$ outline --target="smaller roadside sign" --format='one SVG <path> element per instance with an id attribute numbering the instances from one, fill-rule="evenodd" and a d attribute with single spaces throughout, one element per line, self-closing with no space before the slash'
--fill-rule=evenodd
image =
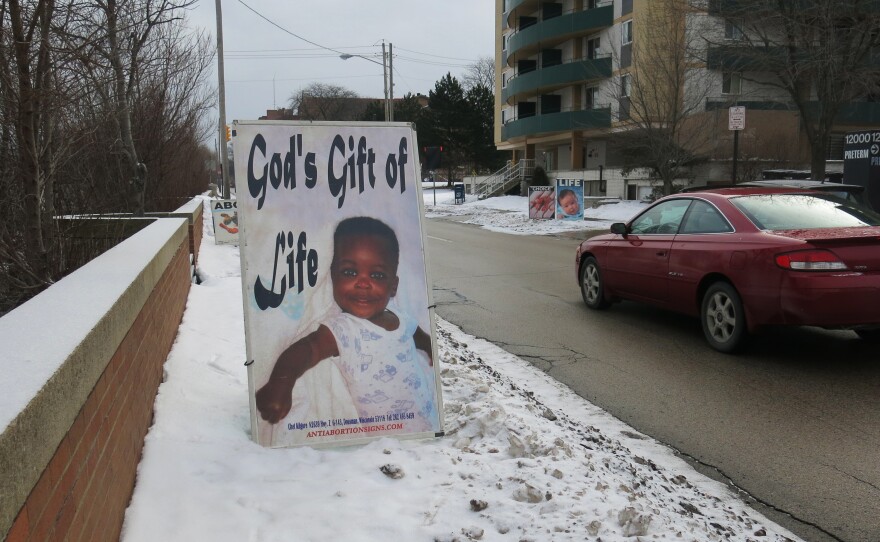
<path id="1" fill-rule="evenodd" d="M 231 200 L 215 199 L 211 201 L 212 216 L 214 228 L 214 232 L 215 244 L 239 244 L 239 234 L 237 200 Z"/>
<path id="2" fill-rule="evenodd" d="M 745 122 L 745 113 L 746 109 L 745 106 L 733 106 L 729 108 L 729 130 L 735 131 L 738 130 L 744 130 Z"/>

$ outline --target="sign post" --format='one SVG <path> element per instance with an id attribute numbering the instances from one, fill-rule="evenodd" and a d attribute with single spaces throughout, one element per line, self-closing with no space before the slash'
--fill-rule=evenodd
<path id="1" fill-rule="evenodd" d="M 737 181 L 738 140 L 738 135 L 740 131 L 744 129 L 745 123 L 745 114 L 746 108 L 743 106 L 733 106 L 729 108 L 729 130 L 734 131 L 733 161 L 732 162 L 732 181 L 735 185 Z"/>

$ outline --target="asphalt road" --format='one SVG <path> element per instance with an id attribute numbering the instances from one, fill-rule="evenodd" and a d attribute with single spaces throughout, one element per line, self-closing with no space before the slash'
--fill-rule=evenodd
<path id="1" fill-rule="evenodd" d="M 577 237 L 520 236 L 498 233 L 444 219 L 427 221 L 427 259 L 438 315 L 473 335 L 484 338 L 529 361 L 575 390 L 578 394 L 642 432 L 670 446 L 704 474 L 735 485 L 757 510 L 809 541 L 880 542 L 880 352 L 849 332 L 809 328 L 783 329 L 755 337 L 745 352 L 734 357 L 713 352 L 705 343 L 697 320 L 626 302 L 601 312 L 588 310 L 581 300 L 573 267 Z"/>

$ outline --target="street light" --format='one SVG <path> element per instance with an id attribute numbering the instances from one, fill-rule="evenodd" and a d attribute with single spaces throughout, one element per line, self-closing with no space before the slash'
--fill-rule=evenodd
<path id="1" fill-rule="evenodd" d="M 391 51 L 392 44 L 389 44 L 389 51 L 386 57 L 384 41 L 382 47 L 382 54 L 383 60 L 381 63 L 371 58 L 361 55 L 344 53 L 339 55 L 339 58 L 346 60 L 354 57 L 358 57 L 373 63 L 382 65 L 383 71 L 384 107 L 385 120 L 388 122 L 393 122 L 393 75 L 391 75 L 392 68 Z M 388 62 L 386 64 L 386 58 L 388 58 Z"/>

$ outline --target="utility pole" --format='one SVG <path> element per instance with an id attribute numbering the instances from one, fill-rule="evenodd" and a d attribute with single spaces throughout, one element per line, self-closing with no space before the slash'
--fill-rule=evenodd
<path id="1" fill-rule="evenodd" d="M 394 105 L 393 101 L 394 97 L 393 90 L 393 44 L 389 43 L 389 58 L 388 63 L 389 67 L 388 72 L 388 83 L 389 103 L 388 107 L 389 111 L 388 119 L 390 123 L 394 121 Z"/>
<path id="2" fill-rule="evenodd" d="M 221 167 L 223 187 L 222 192 L 223 197 L 227 199 L 231 199 L 231 190 L 228 169 L 226 130 L 225 93 L 224 62 L 222 28 L 222 19 L 221 0 L 215 0 L 217 31 L 218 76 L 219 98 L 219 119 L 218 128 L 220 145 Z"/>
<path id="3" fill-rule="evenodd" d="M 388 79 L 388 66 L 386 53 L 385 42 L 382 42 L 383 72 L 384 100 L 384 115 L 386 123 L 390 121 L 390 117 Z"/>

